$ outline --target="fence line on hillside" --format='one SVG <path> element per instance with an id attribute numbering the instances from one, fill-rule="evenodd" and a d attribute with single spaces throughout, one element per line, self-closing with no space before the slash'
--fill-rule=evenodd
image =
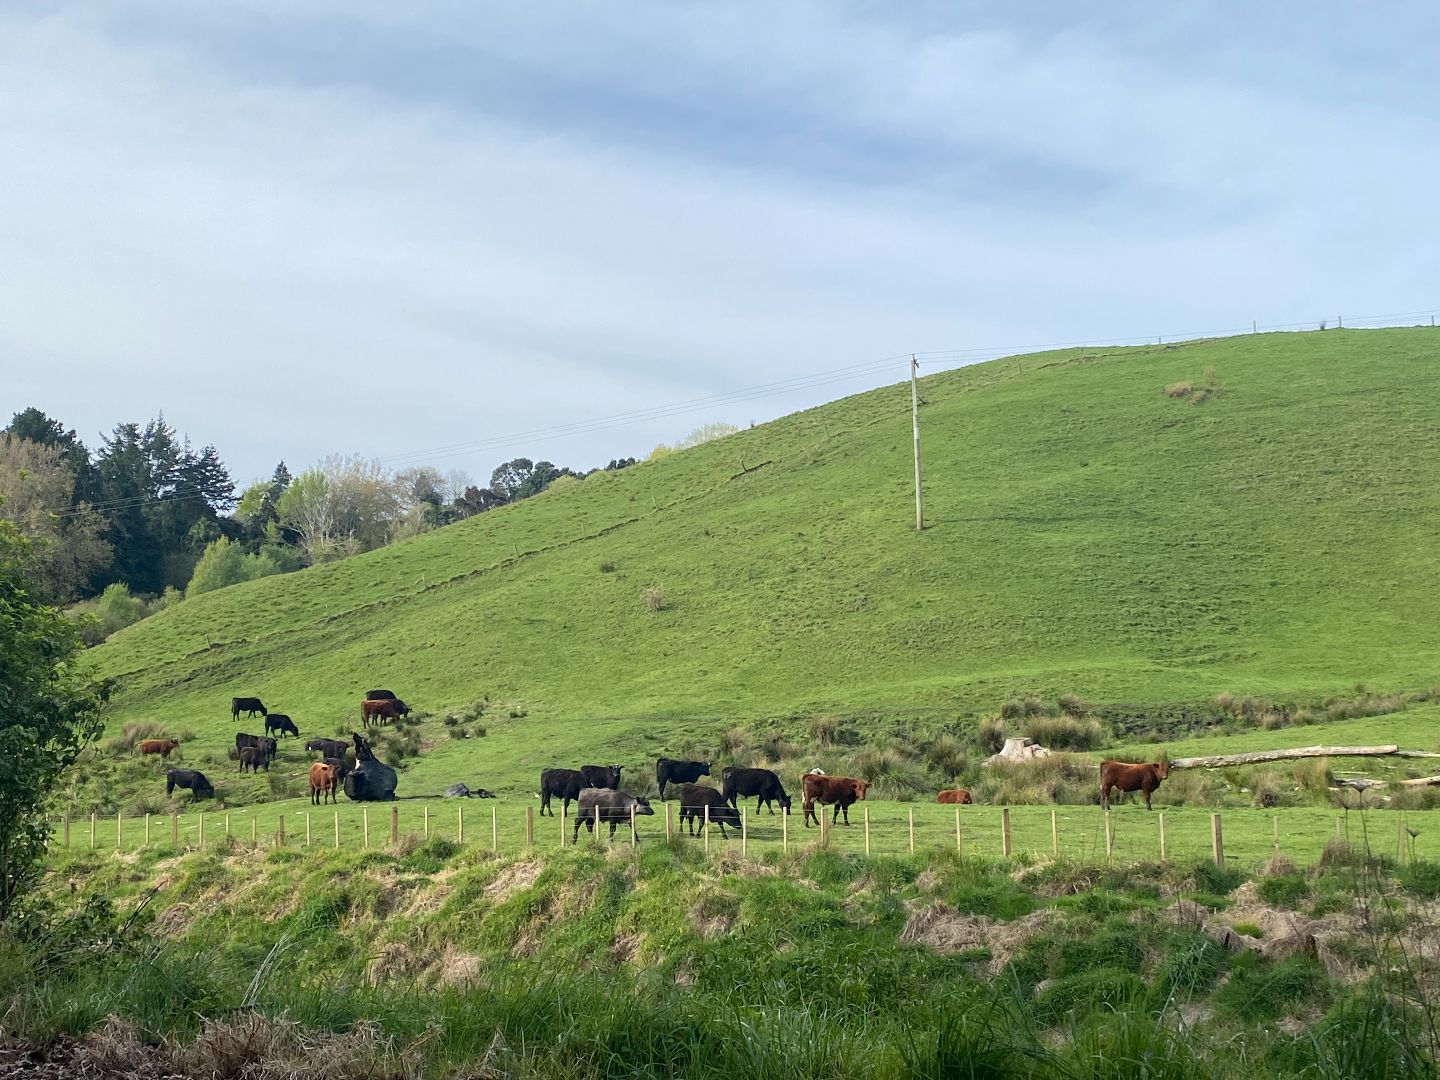
<path id="1" fill-rule="evenodd" d="M 522 821 L 493 804 L 467 816 L 463 802 L 452 817 L 431 814 L 429 805 L 403 822 L 400 805 L 361 805 L 358 816 L 334 807 L 276 816 L 261 830 L 260 815 L 247 810 L 169 814 L 169 830 L 162 828 L 165 815 L 115 816 L 112 827 L 95 812 L 77 821 L 67 812 L 52 831 L 51 846 L 128 853 L 161 845 L 184 851 L 247 843 L 253 848 L 396 848 L 402 843 L 447 838 L 461 845 L 488 846 L 493 852 L 527 852 L 596 843 L 638 846 L 642 828 L 671 845 L 691 840 L 705 852 L 737 849 L 742 858 L 755 853 L 825 851 L 868 857 L 950 849 L 964 855 L 1070 857 L 1089 862 L 1169 861 L 1174 858 L 1209 858 L 1219 867 L 1236 864 L 1247 856 L 1226 855 L 1223 814 L 1213 811 L 1207 816 L 1173 811 L 1168 831 L 1166 810 L 1150 814 L 1070 807 L 1049 809 L 1048 820 L 1040 807 L 1014 808 L 1024 820 L 1014 823 L 1010 807 L 954 807 L 953 819 L 927 804 L 917 831 L 915 807 L 873 815 L 869 806 L 857 803 L 858 819 L 850 828 L 832 824 L 829 813 L 818 814 L 818 827 L 795 830 L 788 815 L 754 815 L 742 807 L 738 826 L 711 820 L 708 806 L 690 820 L 688 834 L 673 813 L 676 803 L 666 802 L 660 820 L 648 825 L 643 814 L 611 822 L 596 808 L 594 817 L 580 819 L 562 809 L 547 827 L 527 805 Z M 1247 853 L 1250 859 L 1298 853 L 1282 836 L 1281 814 L 1271 813 L 1270 843 Z M 1416 831 L 1401 812 L 1396 817 L 1395 859 L 1402 864 L 1415 858 Z M 1324 829 L 1320 849 L 1333 840 L 1349 840 L 1346 816 L 1336 816 L 1334 833 Z M 1367 830 L 1365 844 L 1389 851 L 1385 841 L 1373 842 Z M 1262 813 L 1240 810 L 1236 818 Z M 1027 835 L 1017 841 L 1017 823 Z"/>

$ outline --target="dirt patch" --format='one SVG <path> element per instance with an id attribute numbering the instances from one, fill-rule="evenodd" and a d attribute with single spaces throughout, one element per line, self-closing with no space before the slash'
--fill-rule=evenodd
<path id="1" fill-rule="evenodd" d="M 923 945 L 942 954 L 948 954 L 988 947 L 990 923 L 988 917 L 960 914 L 947 904 L 938 901 L 913 908 L 900 935 L 901 942 Z"/>

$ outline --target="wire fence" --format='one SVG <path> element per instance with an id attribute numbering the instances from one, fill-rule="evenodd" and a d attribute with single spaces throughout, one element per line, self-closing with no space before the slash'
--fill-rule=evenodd
<path id="1" fill-rule="evenodd" d="M 269 808 L 164 815 L 63 817 L 54 822 L 52 849 L 126 854 L 146 850 L 186 851 L 239 845 L 262 849 L 389 849 L 439 838 L 513 857 L 579 845 L 692 844 L 708 853 L 736 852 L 744 858 L 822 850 L 855 857 L 892 857 L 943 850 L 999 858 L 1065 858 L 1089 864 L 1210 860 L 1222 867 L 1256 866 L 1279 854 L 1300 866 L 1317 861 L 1329 843 L 1360 841 L 1404 864 L 1417 858 L 1417 841 L 1440 830 L 1440 812 L 1397 813 L 1365 822 L 1360 816 L 1317 808 L 1215 812 L 1182 806 L 1147 812 L 1139 808 L 946 806 L 886 803 L 852 805 L 848 827 L 817 806 L 818 824 L 805 825 L 801 814 L 769 814 L 741 808 L 738 826 L 709 820 L 706 810 L 682 826 L 677 803 L 669 802 L 631 820 L 577 820 L 573 811 L 540 817 L 533 806 L 479 805 L 404 807 L 394 803 L 328 807 L 278 814 Z"/>

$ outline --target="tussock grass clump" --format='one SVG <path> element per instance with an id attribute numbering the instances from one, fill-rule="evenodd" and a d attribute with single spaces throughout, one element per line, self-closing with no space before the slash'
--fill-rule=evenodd
<path id="1" fill-rule="evenodd" d="M 1079 696 L 1072 693 L 1061 696 L 1057 702 L 1057 706 L 1064 715 L 1078 718 L 1086 712 L 1087 707 L 1085 703 Z"/>
<path id="2" fill-rule="evenodd" d="M 1006 805 L 1030 805 L 1052 803 L 1082 805 L 1098 802 L 1098 771 L 1092 763 L 1063 754 L 1052 755 L 1019 762 L 998 760 L 983 770 L 984 775 L 970 788 L 978 801 Z"/>
<path id="3" fill-rule="evenodd" d="M 599 572 L 603 574 L 609 574 L 616 572 L 616 564 L 610 560 L 602 560 L 598 566 Z"/>
<path id="4" fill-rule="evenodd" d="M 1330 721 L 1386 715 L 1405 710 L 1410 702 L 1409 696 L 1403 693 L 1381 694 L 1363 692 L 1352 698 L 1346 699 L 1332 697 L 1325 700 L 1323 704 L 1325 719 Z"/>
<path id="5" fill-rule="evenodd" d="M 1003 747 L 1006 736 L 1005 726 L 1002 720 L 994 718 L 982 718 L 976 725 L 974 740 L 978 748 L 986 755 L 991 755 L 999 752 Z"/>
<path id="6" fill-rule="evenodd" d="M 942 733 L 931 740 L 924 750 L 924 756 L 934 770 L 945 777 L 956 778 L 965 773 L 969 766 L 969 752 L 965 743 L 948 733 Z"/>
<path id="7" fill-rule="evenodd" d="M 1066 714 L 1057 716 L 1036 716 L 1025 720 L 1022 726 L 1023 733 L 1041 746 L 1058 750 L 1085 751 L 1098 749 L 1109 741 L 1109 731 L 1094 717 L 1082 719 Z"/>
<path id="8" fill-rule="evenodd" d="M 1201 380 L 1184 380 L 1166 385 L 1164 392 L 1167 397 L 1185 400 L 1192 404 L 1199 404 L 1219 396 L 1223 391 L 1223 385 L 1216 375 L 1214 368 L 1206 366 Z"/>
<path id="9" fill-rule="evenodd" d="M 125 722 L 117 734 L 105 739 L 101 746 L 104 751 L 110 753 L 126 753 L 132 751 L 138 742 L 149 739 L 172 737 L 163 724 L 149 720 Z"/>
<path id="10" fill-rule="evenodd" d="M 650 585 L 642 588 L 640 594 L 642 602 L 646 609 L 652 613 L 658 613 L 665 608 L 665 599 L 663 587 L 656 585 Z"/>
<path id="11" fill-rule="evenodd" d="M 812 718 L 809 726 L 812 739 L 822 747 L 828 747 L 834 743 L 841 728 L 841 722 L 839 717 L 828 714 L 823 714 Z"/>

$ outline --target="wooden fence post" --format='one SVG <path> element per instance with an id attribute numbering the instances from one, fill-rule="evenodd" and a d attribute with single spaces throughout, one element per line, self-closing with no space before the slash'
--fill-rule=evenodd
<path id="1" fill-rule="evenodd" d="M 748 823 L 746 807 L 742 805 L 740 813 L 741 819 L 741 823 L 742 857 L 746 856 L 748 851 Z"/>
<path id="2" fill-rule="evenodd" d="M 422 826 L 424 838 L 428 840 L 430 835 L 429 816 L 429 808 L 428 805 L 423 808 L 423 824 Z"/>
<path id="3" fill-rule="evenodd" d="M 93 851 L 96 845 L 96 823 L 97 815 L 93 811 L 90 817 L 90 847 Z"/>
<path id="4" fill-rule="evenodd" d="M 1405 837 L 1406 833 L 1404 820 L 1402 815 L 1397 815 L 1397 860 L 1398 864 L 1403 866 L 1405 861 Z M 1277 852 L 1278 854 L 1278 817 L 1277 819 Z"/>
<path id="5" fill-rule="evenodd" d="M 594 806 L 593 821 L 595 838 L 598 842 L 601 838 L 600 821 L 600 807 L 598 803 Z"/>
<path id="6" fill-rule="evenodd" d="M 67 849 L 70 845 L 70 838 L 71 816 L 68 809 L 63 818 L 63 843 Z M 147 813 L 147 821 L 149 816 Z"/>
<path id="7" fill-rule="evenodd" d="M 369 836 L 368 823 L 368 807 L 362 809 L 362 846 L 368 850 L 368 840 Z"/>
<path id="8" fill-rule="evenodd" d="M 788 853 L 788 822 L 789 812 L 782 809 L 782 854 Z"/>
<path id="9" fill-rule="evenodd" d="M 258 845 L 258 812 L 256 815 L 251 817 L 252 825 L 252 845 Z"/>
<path id="10" fill-rule="evenodd" d="M 334 813 L 334 848 L 339 849 L 341 844 L 340 818 L 339 820 L 338 809 Z"/>
<path id="11" fill-rule="evenodd" d="M 312 816 L 310 812 L 305 812 L 305 847 L 310 847 L 312 843 L 312 827 L 311 818 Z"/>
<path id="12" fill-rule="evenodd" d="M 526 806 L 526 843 L 527 847 L 534 847 L 534 806 Z"/>
<path id="13" fill-rule="evenodd" d="M 963 853 L 961 825 L 961 819 L 959 805 L 955 806 L 955 832 L 957 853 Z"/>
<path id="14" fill-rule="evenodd" d="M 117 852 L 123 850 L 123 810 L 117 812 L 117 827 L 116 848 Z"/>
<path id="15" fill-rule="evenodd" d="M 200 811 L 198 815 L 198 846 L 203 850 L 205 844 L 204 831 L 204 812 Z"/>
<path id="16" fill-rule="evenodd" d="M 144 846 L 148 848 L 150 841 L 150 836 L 151 814 L 147 813 L 145 816 L 144 833 Z M 68 832 L 68 819 L 67 821 L 67 834 Z M 68 845 L 68 835 L 67 837 L 67 847 Z"/>
<path id="17" fill-rule="evenodd" d="M 868 806 L 863 808 L 864 826 L 864 852 L 867 857 L 871 855 L 870 834 L 870 824 Z"/>
<path id="18" fill-rule="evenodd" d="M 1166 849 L 1166 838 L 1164 812 L 1160 811 L 1158 817 L 1159 859 L 1163 864 L 1167 859 Z"/>
<path id="19" fill-rule="evenodd" d="M 398 806 L 391 806 L 391 824 L 390 841 L 392 845 L 398 844 L 399 838 Z"/>
<path id="20" fill-rule="evenodd" d="M 1052 808 L 1050 812 L 1050 818 L 1052 838 L 1052 857 L 1058 858 L 1059 853 L 1058 836 L 1058 820 L 1057 811 Z"/>
<path id="21" fill-rule="evenodd" d="M 915 849 L 913 808 L 907 808 L 908 817 L 909 851 L 913 856 Z"/>
<path id="22" fill-rule="evenodd" d="M 284 815 L 278 815 L 277 838 L 277 846 L 284 847 L 285 843 L 285 834 Z"/>
<path id="23" fill-rule="evenodd" d="M 1279 855 L 1279 822 L 1278 815 L 1272 815 L 1272 847 L 1275 855 Z"/>
<path id="24" fill-rule="evenodd" d="M 1216 866 L 1223 870 L 1225 865 L 1221 819 L 1221 815 L 1217 813 L 1211 816 L 1212 834 L 1212 849 Z"/>
<path id="25" fill-rule="evenodd" d="M 1104 811 L 1104 827 L 1105 847 L 1106 861 L 1110 862 L 1113 852 L 1113 829 L 1112 824 L 1111 813 L 1108 809 Z"/>
<path id="26" fill-rule="evenodd" d="M 565 838 L 566 830 L 566 808 L 562 803 L 562 810 L 559 819 L 559 834 L 560 846 L 563 848 L 566 842 Z"/>
<path id="27" fill-rule="evenodd" d="M 224 818 L 224 835 L 228 843 L 231 834 L 230 821 L 230 815 L 227 813 Z"/>
<path id="28" fill-rule="evenodd" d="M 1009 808 L 1007 807 L 1002 809 L 1002 855 L 1007 858 L 1011 855 L 1011 828 L 1009 812 Z"/>
<path id="29" fill-rule="evenodd" d="M 709 806 L 707 802 L 703 809 L 703 826 L 704 850 L 708 855 L 710 844 L 710 821 Z"/>
<path id="30" fill-rule="evenodd" d="M 665 836 L 667 844 L 672 841 L 672 821 L 671 806 L 667 801 L 664 805 L 665 813 Z"/>
<path id="31" fill-rule="evenodd" d="M 630 825 L 631 835 L 631 845 L 633 849 L 638 845 L 638 837 L 635 825 L 635 804 L 632 803 L 629 808 Z"/>
<path id="32" fill-rule="evenodd" d="M 457 843 L 463 843 L 463 806 L 457 806 Z"/>
<path id="33" fill-rule="evenodd" d="M 178 844 L 179 836 L 178 813 L 172 813 L 172 844 Z"/>
<path id="34" fill-rule="evenodd" d="M 492 851 L 498 852 L 498 821 L 496 808 L 492 802 Z"/>

